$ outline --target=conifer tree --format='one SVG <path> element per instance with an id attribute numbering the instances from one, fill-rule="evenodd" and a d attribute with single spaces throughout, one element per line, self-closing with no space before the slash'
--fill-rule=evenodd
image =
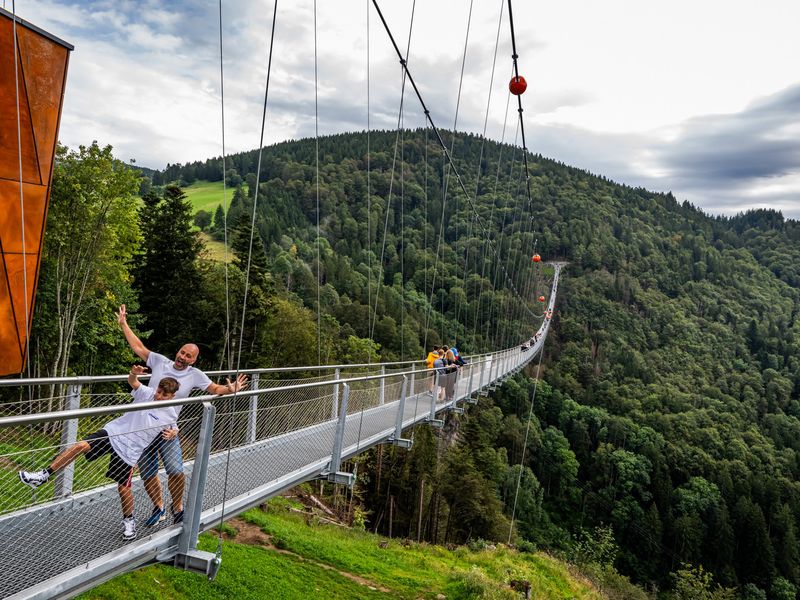
<path id="1" fill-rule="evenodd" d="M 196 262 L 203 245 L 192 230 L 192 209 L 183 191 L 177 186 L 169 186 L 165 189 L 163 199 L 151 193 L 144 198 L 144 205 L 140 211 L 140 222 L 144 238 L 140 260 L 134 269 L 134 285 L 139 290 L 140 310 L 146 320 L 146 325 L 151 331 L 147 341 L 154 349 L 169 353 L 182 344 L 198 339 L 203 327 L 196 319 L 198 298 L 195 291 L 200 289 L 201 278 Z"/>

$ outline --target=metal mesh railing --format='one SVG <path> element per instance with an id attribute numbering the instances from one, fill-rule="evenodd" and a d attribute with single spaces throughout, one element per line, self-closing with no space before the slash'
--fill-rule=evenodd
<path id="1" fill-rule="evenodd" d="M 323 474 L 339 476 L 341 462 L 378 442 L 399 439 L 402 427 L 435 418 L 437 412 L 503 379 L 531 360 L 541 349 L 551 321 L 546 318 L 527 352 L 519 348 L 473 357 L 455 373 L 438 376 L 421 362 L 277 370 L 249 371 L 250 381 L 237 395 L 216 397 L 202 396 L 135 407 L 121 377 L 66 378 L 5 391 L 0 406 L 0 536 L 13 551 L 0 553 L 0 597 L 6 597 L 39 584 L 65 589 L 94 569 L 126 570 L 121 557 L 135 557 L 136 553 L 175 550 L 177 536 L 196 537 L 197 530 L 174 524 L 173 509 L 189 510 L 207 526 L 222 513 L 222 502 L 234 512 L 296 483 Z M 180 412 L 177 422 L 179 433 L 174 442 L 159 442 L 161 454 L 141 454 L 131 478 L 130 497 L 138 533 L 135 551 L 128 548 L 132 541 L 123 538 L 122 512 L 129 510 L 115 480 L 106 476 L 113 456 L 109 451 L 91 461 L 80 451 L 72 464 L 60 466 L 47 482 L 33 490 L 20 479 L 19 471 L 34 473 L 55 464 L 54 459 L 122 415 L 172 406 Z M 162 427 L 128 430 L 126 436 L 149 436 L 160 440 Z M 164 519 L 147 526 L 156 503 L 164 506 Z M 134 452 L 141 444 L 124 444 L 120 434 L 111 445 Z"/>

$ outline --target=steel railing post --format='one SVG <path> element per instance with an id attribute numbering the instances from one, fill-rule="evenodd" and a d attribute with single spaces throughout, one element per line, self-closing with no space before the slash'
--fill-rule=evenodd
<path id="1" fill-rule="evenodd" d="M 412 440 L 402 438 L 402 428 L 404 417 L 405 406 L 407 395 L 407 390 L 408 378 L 403 376 L 399 406 L 396 420 L 394 433 L 389 440 L 392 444 L 406 448 L 410 448 L 412 444 Z"/>
<path id="2" fill-rule="evenodd" d="M 345 428 L 350 389 L 349 385 L 345 383 L 343 386 L 344 389 L 341 403 L 342 405 L 339 414 L 332 455 L 330 467 L 330 471 L 334 473 L 338 471 L 341 465 L 341 457 Z"/>
<path id="3" fill-rule="evenodd" d="M 434 427 L 442 427 L 445 421 L 436 419 L 436 407 L 437 401 L 440 391 L 440 373 L 435 370 L 435 376 L 433 394 L 431 401 L 430 413 L 428 419 L 429 424 Z"/>
<path id="4" fill-rule="evenodd" d="M 434 389 L 434 393 L 431 404 L 431 411 L 430 418 L 433 419 L 435 418 L 436 406 L 439 396 L 441 392 L 442 379 L 442 375 L 437 371 L 435 376 Z"/>
<path id="5" fill-rule="evenodd" d="M 414 396 L 416 392 L 415 389 L 415 365 L 413 362 L 411 365 L 410 390 L 410 396 Z"/>
<path id="6" fill-rule="evenodd" d="M 75 466 L 73 462 L 56 475 L 54 497 L 65 497 L 71 495 L 73 490 L 74 474 Z M 63 424 L 60 441 L 62 451 L 77 441 L 78 425 L 78 419 L 67 419 Z M 82 386 L 79 384 L 75 384 L 68 387 L 67 395 L 65 405 L 65 410 L 75 410 L 80 408 L 80 401 Z"/>
<path id="7" fill-rule="evenodd" d="M 343 391 L 341 403 L 341 407 L 339 411 L 338 420 L 330 462 L 326 473 L 328 481 L 352 485 L 354 481 L 354 475 L 350 473 L 346 473 L 340 472 L 342 454 L 348 408 L 348 404 L 350 392 L 350 386 L 346 383 L 342 383 Z"/>
<path id="8" fill-rule="evenodd" d="M 208 402 L 204 402 L 197 449 L 189 487 L 189 491 L 185 506 L 182 532 L 178 542 L 178 554 L 176 558 L 176 566 L 194 570 L 191 559 L 188 555 L 196 550 L 201 513 L 203 508 L 203 501 L 210 455 L 216 410 L 215 406 Z"/>
<path id="9" fill-rule="evenodd" d="M 380 381 L 380 393 L 379 404 L 384 406 L 385 400 L 385 379 L 386 378 L 382 377 Z M 381 376 L 385 376 L 385 365 L 381 365 Z"/>
<path id="10" fill-rule="evenodd" d="M 257 436 L 257 426 L 258 406 L 259 398 L 258 393 L 250 395 L 250 405 L 248 417 L 248 441 L 251 443 L 255 443 Z M 252 384 L 250 389 L 257 392 L 259 387 L 259 373 L 254 373 L 251 378 Z"/>
<path id="11" fill-rule="evenodd" d="M 332 402 L 331 419 L 336 419 L 338 416 L 339 390 L 340 383 L 334 384 L 334 389 L 332 397 Z M 341 372 L 339 368 L 336 368 L 334 374 L 334 379 L 338 381 L 341 377 Z"/>

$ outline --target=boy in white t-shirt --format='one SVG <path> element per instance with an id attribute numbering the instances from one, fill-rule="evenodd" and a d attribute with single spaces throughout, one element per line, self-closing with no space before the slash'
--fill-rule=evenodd
<path id="1" fill-rule="evenodd" d="M 143 451 L 165 429 L 177 429 L 177 411 L 175 407 L 129 411 L 109 422 L 101 429 L 89 435 L 86 439 L 71 446 L 57 456 L 48 468 L 38 471 L 19 471 L 19 477 L 22 482 L 34 489 L 47 482 L 52 474 L 72 463 L 81 455 L 85 455 L 88 461 L 93 461 L 107 454 L 111 457 L 106 475 L 117 483 L 123 512 L 123 538 L 127 540 L 136 539 L 136 528 L 133 514 L 134 500 L 131 484 L 133 472 Z M 146 402 L 172 400 L 179 388 L 179 383 L 173 378 L 167 377 L 160 379 L 156 391 L 138 382 L 138 375 L 146 375 L 146 370 L 138 365 L 133 365 L 128 377 L 134 404 Z"/>

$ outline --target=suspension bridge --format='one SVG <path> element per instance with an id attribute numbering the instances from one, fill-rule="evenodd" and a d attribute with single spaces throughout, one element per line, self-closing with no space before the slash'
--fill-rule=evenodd
<path id="1" fill-rule="evenodd" d="M 145 527 L 152 505 L 152 490 L 138 474 L 131 482 L 139 537 L 131 541 L 121 537 L 118 488 L 105 477 L 107 461 L 79 460 L 56 472 L 51 482 L 33 490 L 21 483 L 18 471 L 45 468 L 57 454 L 98 429 L 112 417 L 156 407 L 155 402 L 132 406 L 121 375 L 61 378 L 0 380 L 0 388 L 11 389 L 20 400 L 0 405 L 0 531 L 6 550 L 0 554 L 0 598 L 37 598 L 71 597 L 116 576 L 157 562 L 213 576 L 220 565 L 221 555 L 197 550 L 198 534 L 300 483 L 320 478 L 337 484 L 352 485 L 356 476 L 345 468 L 347 460 L 380 443 L 411 448 L 415 424 L 443 428 L 448 413 L 461 414 L 484 390 L 493 389 L 541 355 L 551 322 L 562 263 L 553 263 L 552 287 L 545 313 L 536 316 L 514 283 L 503 258 L 503 237 L 492 239 L 489 222 L 477 210 L 478 186 L 473 197 L 453 159 L 454 144 L 448 149 L 408 68 L 409 45 L 401 51 L 376 0 L 371 3 L 400 61 L 404 90 L 407 80 L 424 113 L 426 125 L 438 142 L 446 164 L 444 201 L 451 176 L 473 213 L 468 230 L 484 237 L 484 252 L 495 258 L 494 288 L 502 276 L 518 309 L 542 320 L 538 331 L 521 331 L 518 346 L 470 357 L 457 373 L 440 374 L 418 361 L 353 365 L 332 365 L 237 371 L 249 375 L 249 385 L 235 394 L 220 396 L 197 395 L 184 400 L 158 401 L 158 407 L 180 407 L 180 445 L 184 460 L 183 521 L 170 519 Z M 12 337 L 19 346 L 5 372 L 16 372 L 30 353 L 28 342 L 35 277 L 28 278 L 27 263 L 22 267 L 24 290 L 6 294 L 23 300 L 7 310 L 18 315 Z M 524 172 L 526 199 L 515 218 L 519 232 L 532 237 L 532 218 L 523 217 L 524 208 L 533 209 L 521 97 L 526 85 L 519 73 L 511 3 L 507 0 L 515 69 L 509 92 L 517 97 Z M 29 53 L 31 31 L 62 49 L 63 61 L 55 65 L 51 54 L 41 53 L 41 62 L 65 76 L 70 45 L 3 11 L 4 36 Z M 252 216 L 255 225 L 277 3 L 274 3 Z M 27 140 L 19 116 L 27 101 L 16 84 L 8 96 L 14 96 L 19 157 Z M 60 91 L 48 106 L 49 130 L 55 137 L 60 113 Z M 316 152 L 318 287 L 320 231 L 318 148 Z M 25 235 L 25 194 L 19 192 L 21 243 L 26 249 Z M 429 300 L 433 303 L 443 226 L 437 247 Z M 15 78 L 25 80 L 29 59 L 14 65 Z M 222 152 L 225 166 L 224 93 L 221 84 Z M 314 6 L 315 103 L 317 83 L 316 2 Z M 222 15 L 220 2 L 220 77 L 223 81 Z M 248 290 L 253 239 L 251 235 L 245 286 Z M 25 181 L 21 161 L 19 165 L 19 191 Z M 367 214 L 372 215 L 368 175 Z M 171 483 L 163 468 L 157 478 Z M 497 32 L 504 15 L 501 1 Z M 379 287 L 373 300 L 377 316 Z M 401 97 L 398 132 L 404 107 Z M 232 372 L 209 372 L 212 377 Z M 453 129 L 458 122 L 458 102 Z M 495 190 L 499 183 L 499 159 Z"/>
<path id="2" fill-rule="evenodd" d="M 144 406 L 130 406 L 128 393 L 92 391 L 124 382 L 124 376 L 2 380 L 0 386 L 24 389 L 23 398 L 32 398 L 26 390 L 66 387 L 65 395 L 4 406 L 4 415 L 16 410 L 17 415 L 0 417 L 0 536 L 6 549 L 0 556 L 0 598 L 33 599 L 73 596 L 117 575 L 158 562 L 211 575 L 217 564 L 214 555 L 196 549 L 198 534 L 298 484 L 318 478 L 350 485 L 354 474 L 342 471 L 342 462 L 380 443 L 409 448 L 414 441 L 402 434 L 419 423 L 441 428 L 446 412 L 460 412 L 484 390 L 493 389 L 541 353 L 551 322 L 562 264 L 555 263 L 551 293 L 540 329 L 523 345 L 491 353 L 471 356 L 458 373 L 452 398 L 439 397 L 445 382 L 418 362 L 295 368 L 298 372 L 318 374 L 292 380 L 274 379 L 280 370 L 249 370 L 249 388 L 231 396 L 199 396 L 158 405 L 183 405 L 180 426 L 187 482 L 184 523 L 173 524 L 170 519 L 151 528 L 140 527 L 140 537 L 129 543 L 120 536 L 120 512 L 117 486 L 104 479 L 105 467 L 81 460 L 61 472 L 53 482 L 33 491 L 19 482 L 17 469 L 45 466 L 56 453 L 115 416 Z M 152 507 L 140 477 L 133 480 L 137 521 L 143 523 Z M 66 409 L 48 412 L 36 408 L 55 403 Z"/>

